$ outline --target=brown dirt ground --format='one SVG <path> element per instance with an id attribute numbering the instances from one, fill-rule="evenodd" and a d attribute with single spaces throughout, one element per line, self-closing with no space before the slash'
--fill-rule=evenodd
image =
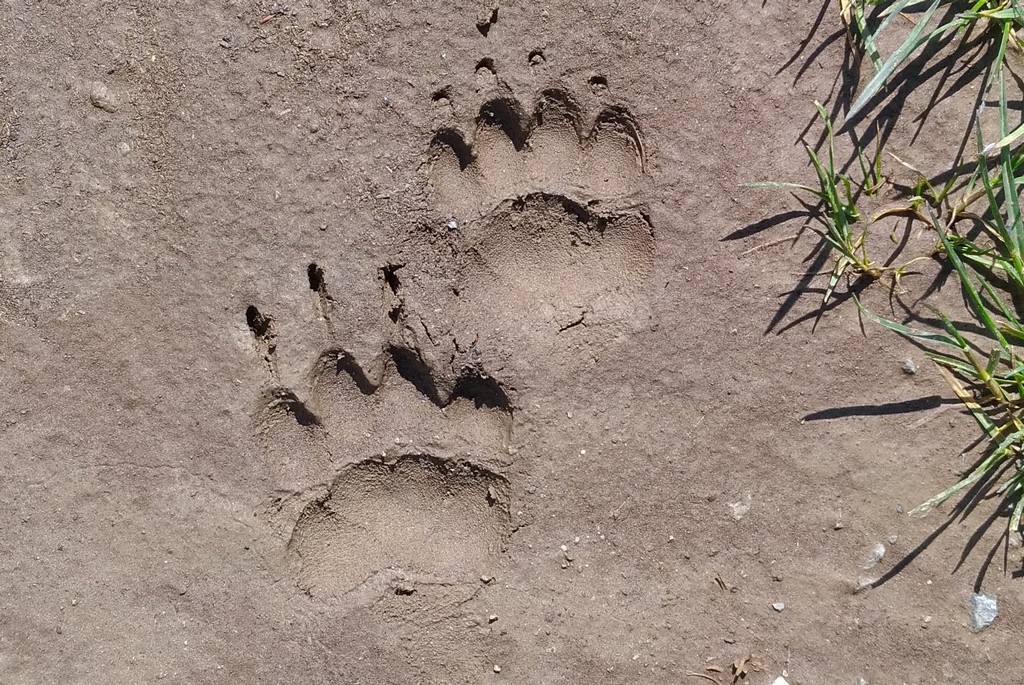
<path id="1" fill-rule="evenodd" d="M 834 6 L 818 20 L 821 2 L 503 2 L 484 36 L 490 6 L 472 3 L 299 0 L 286 9 L 253 1 L 4 2 L 0 22 L 0 439 L 0 507 L 0 683 L 670 683 L 731 682 L 729 664 L 751 655 L 750 683 L 858 683 L 1016 683 L 1024 596 L 997 556 L 983 587 L 999 597 L 1001 617 L 983 634 L 968 631 L 965 605 L 995 533 L 953 574 L 955 563 L 984 514 L 954 524 L 907 567 L 876 589 L 854 593 L 859 579 L 888 572 L 944 519 L 900 514 L 952 482 L 976 428 L 955 409 L 803 420 L 814 412 L 950 395 L 920 351 L 874 327 L 864 337 L 854 308 L 839 306 L 810 328 L 820 294 L 805 296 L 766 333 L 806 266 L 811 241 L 743 254 L 800 222 L 730 242 L 722 238 L 755 221 L 798 206 L 783 193 L 738 188 L 746 180 L 810 178 L 798 139 L 813 116 L 812 100 L 831 98 L 845 51 Z M 966 89 L 934 106 L 919 135 L 910 116 L 894 127 L 888 148 L 923 167 L 943 169 L 975 95 Z M 861 569 L 877 542 L 889 549 L 878 568 Z M 899 371 L 908 356 L 922 367 L 913 377 Z M 740 522 L 730 515 L 736 502 L 751 504 Z M 1020 550 L 1009 549 L 1008 569 L 1020 568 Z"/>

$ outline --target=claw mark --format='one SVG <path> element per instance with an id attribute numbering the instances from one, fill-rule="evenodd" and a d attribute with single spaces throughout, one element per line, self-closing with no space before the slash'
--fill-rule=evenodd
<path id="1" fill-rule="evenodd" d="M 343 373 L 347 374 L 352 380 L 363 395 L 371 395 L 376 391 L 380 384 L 380 379 L 371 380 L 357 362 L 352 354 L 345 350 L 340 350 L 335 353 L 334 362 L 334 366 L 335 376 Z"/>
<path id="2" fill-rule="evenodd" d="M 335 301 L 328 291 L 326 285 L 323 269 L 314 262 L 309 264 L 307 272 L 310 290 L 317 294 L 317 309 L 326 326 L 331 339 L 335 339 L 335 331 L 332 316 L 335 304 Z"/>
<path id="3" fill-rule="evenodd" d="M 405 264 L 389 264 L 379 269 L 379 275 L 382 285 L 385 309 L 390 320 L 394 323 L 398 323 L 402 317 L 404 305 L 401 293 L 401 282 L 397 273 Z"/>
<path id="4" fill-rule="evenodd" d="M 277 373 L 276 364 L 276 335 L 273 329 L 273 318 L 263 315 L 255 305 L 250 305 L 246 310 L 246 318 L 248 326 L 253 335 L 257 350 L 271 374 L 276 377 Z"/>

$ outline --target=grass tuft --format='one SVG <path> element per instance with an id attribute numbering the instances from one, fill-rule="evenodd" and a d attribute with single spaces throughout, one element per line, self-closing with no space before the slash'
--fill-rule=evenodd
<path id="1" fill-rule="evenodd" d="M 875 314 L 851 293 L 863 318 L 924 346 L 953 392 L 984 432 L 987 442 L 981 457 L 950 486 L 910 512 L 921 515 L 960 495 L 961 509 L 973 507 L 986 496 L 998 499 L 1010 531 L 1020 531 L 1024 510 L 1024 358 L 1016 347 L 1024 344 L 1024 215 L 1019 197 L 1024 181 L 1024 128 L 1017 103 L 1007 104 L 1007 49 L 1020 49 L 1024 15 L 1020 0 L 840 0 L 839 11 L 853 42 L 875 67 L 874 75 L 852 103 L 846 116 L 847 125 L 865 113 L 913 56 L 924 48 L 976 36 L 991 42 L 985 53 L 991 61 L 980 80 L 981 100 L 971 124 L 977 146 L 974 166 L 953 164 L 938 188 L 925 174 L 888 151 L 888 157 L 916 174 L 914 187 L 897 189 L 885 176 L 881 148 L 869 158 L 861 149 L 854 150 L 861 176 L 856 180 L 836 166 L 834 126 L 822 104 L 814 102 L 825 128 L 824 155 L 804 143 L 817 185 L 777 182 L 752 183 L 748 187 L 780 187 L 816 201 L 813 229 L 836 258 L 821 307 L 825 307 L 843 276 L 865 277 L 872 282 L 890 274 L 894 290 L 913 262 L 939 259 L 955 274 L 971 322 L 957 322 L 939 311 L 935 328 L 916 328 Z M 871 227 L 889 216 L 903 216 L 934 234 L 933 248 L 896 267 L 869 259 Z M 867 217 L 857 207 L 858 198 L 875 196 L 887 184 L 900 193 L 897 203 Z M 912 24 L 902 43 L 889 56 L 880 55 L 879 40 L 898 21 Z M 998 133 L 986 144 L 980 123 L 987 112 L 997 117 Z M 994 88 L 997 92 L 995 105 L 989 101 Z"/>

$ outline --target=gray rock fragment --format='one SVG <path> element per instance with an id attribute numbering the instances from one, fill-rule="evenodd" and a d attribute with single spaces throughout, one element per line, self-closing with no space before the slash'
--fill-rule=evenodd
<path id="1" fill-rule="evenodd" d="M 998 616 L 997 599 L 981 593 L 976 593 L 971 595 L 968 603 L 970 615 L 970 629 L 974 632 L 979 632 L 990 626 Z"/>
<path id="2" fill-rule="evenodd" d="M 868 558 L 863 566 L 863 570 L 869 570 L 873 568 L 884 558 L 886 551 L 884 544 L 878 543 L 871 548 Z"/>

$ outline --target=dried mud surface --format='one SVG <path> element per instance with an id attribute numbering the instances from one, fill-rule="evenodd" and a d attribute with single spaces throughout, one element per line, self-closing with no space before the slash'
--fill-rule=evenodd
<path id="1" fill-rule="evenodd" d="M 1012 683 L 1024 622 L 1022 583 L 1003 573 L 1000 549 L 983 587 L 999 597 L 1001 618 L 980 635 L 967 630 L 966 602 L 998 531 L 990 532 L 953 573 L 983 514 L 955 524 L 884 585 L 857 593 L 858 582 L 890 571 L 944 520 L 901 513 L 950 484 L 975 433 L 919 350 L 859 322 L 852 306 L 834 308 L 811 330 L 821 292 L 787 297 L 807 268 L 811 242 L 747 251 L 800 225 L 730 235 L 758 220 L 800 207 L 787 195 L 739 188 L 744 181 L 810 179 L 799 139 L 814 117 L 813 100 L 839 97 L 844 45 L 836 10 L 817 3 L 401 2 L 302 0 L 295 2 L 4 2 L 0 16 L 0 494 L 0 683 L 665 683 L 730 681 L 729 665 L 750 656 L 748 683 L 852 683 Z M 888 148 L 921 167 L 943 168 L 975 95 L 965 90 L 934 104 L 923 123 L 907 117 L 892 127 Z M 879 542 L 888 552 L 874 569 L 862 568 Z M 922 368 L 912 377 L 899 369 L 909 356 Z M 1008 550 L 1008 570 L 1020 568 L 1020 549 Z"/>

